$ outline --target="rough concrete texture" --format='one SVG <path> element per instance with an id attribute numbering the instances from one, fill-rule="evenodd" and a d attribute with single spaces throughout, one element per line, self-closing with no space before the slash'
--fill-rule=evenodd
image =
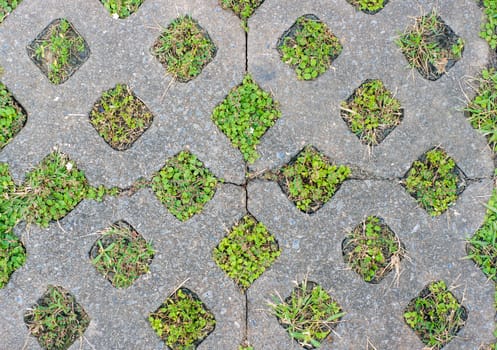
<path id="1" fill-rule="evenodd" d="M 222 9 L 216 0 L 146 0 L 137 12 L 125 20 L 113 19 L 99 1 L 25 0 L 0 26 L 0 64 L 5 70 L 2 80 L 28 112 L 28 124 L 0 153 L 0 162 L 8 162 L 17 182 L 56 146 L 74 160 L 92 185 L 128 187 L 140 177 L 148 178 L 163 165 L 166 159 L 188 148 L 218 177 L 225 179 L 203 212 L 182 224 L 164 208 L 149 189 L 99 203 L 85 200 L 62 220 L 45 229 L 20 224 L 15 230 L 27 248 L 28 260 L 0 292 L 0 350 L 39 349 L 37 341 L 29 334 L 23 320 L 24 311 L 35 303 L 51 283 L 67 288 L 92 318 L 83 338 L 70 349 L 166 349 L 148 324 L 147 317 L 181 284 L 195 292 L 216 316 L 216 329 L 198 348 L 236 350 L 245 337 L 256 350 L 300 349 L 268 311 L 267 302 L 276 291 L 285 298 L 305 276 L 331 292 L 347 314 L 322 349 L 423 349 L 423 345 L 402 318 L 406 305 L 431 281 L 443 279 L 469 312 L 465 327 L 444 349 L 474 349 L 493 340 L 494 320 L 494 286 L 466 256 L 465 242 L 481 225 L 485 212 L 484 204 L 492 191 L 493 157 L 483 136 L 474 131 L 461 110 L 474 93 L 465 87 L 464 78 L 477 75 L 490 60 L 488 45 L 478 37 L 482 14 L 474 0 L 392 0 L 376 16 L 359 12 L 345 0 L 266 0 L 250 19 L 247 37 L 234 13 Z M 346 181 L 330 202 L 313 215 L 302 214 L 287 198 L 276 183 L 253 179 L 245 189 L 245 166 L 242 156 L 209 118 L 213 109 L 244 78 L 246 63 L 255 80 L 279 100 L 282 116 L 264 136 L 258 149 L 262 157 L 248 169 L 254 173 L 283 166 L 308 143 L 315 146 L 335 162 L 354 167 L 353 180 Z M 212 251 L 233 224 L 248 212 L 264 223 L 280 244 L 282 255 L 247 291 L 247 298 L 212 260 Z M 393 41 L 417 16 L 436 8 L 442 18 L 466 43 L 462 59 L 436 82 L 424 80 L 415 70 L 407 69 L 407 61 Z M 97 238 L 96 232 L 124 219 L 152 243 L 157 251 L 151 265 L 151 273 L 138 279 L 129 289 L 117 290 L 89 264 L 88 252 Z M 401 263 L 398 277 L 393 272 L 377 285 L 367 284 L 345 265 L 340 246 L 347 233 L 368 215 L 380 215 L 404 243 L 408 256 Z M 416 159 L 437 144 L 443 147 L 470 180 L 454 206 L 441 216 L 432 219 L 398 183 Z M 162 29 L 181 14 L 190 14 L 210 35 L 217 47 L 216 57 L 197 78 L 186 84 L 172 82 L 162 66 L 149 51 Z M 312 82 L 298 81 L 292 68 L 281 62 L 275 45 L 282 34 L 303 14 L 316 14 L 343 43 L 344 50 L 327 72 Z M 340 116 L 339 106 L 365 79 L 381 79 L 402 103 L 404 120 L 378 147 L 367 148 L 350 132 Z M 89 123 L 88 114 L 102 93 L 118 83 L 127 83 L 156 116 L 151 126 L 128 151 L 121 152 L 111 149 Z M 91 56 L 65 84 L 53 86 L 29 58 L 25 48 L 54 18 L 68 18 L 90 46 Z"/>

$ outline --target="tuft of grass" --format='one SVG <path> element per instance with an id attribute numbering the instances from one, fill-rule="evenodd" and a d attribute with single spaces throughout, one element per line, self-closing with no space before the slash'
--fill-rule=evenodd
<path id="1" fill-rule="evenodd" d="M 163 168 L 153 176 L 151 183 L 152 189 L 157 197 L 176 218 L 181 221 L 186 221 L 194 215 L 201 212 L 205 204 L 212 199 L 215 193 L 217 184 L 217 180 L 214 175 L 210 172 L 196 156 L 187 151 L 183 151 L 175 156 L 167 160 Z"/>
<path id="2" fill-rule="evenodd" d="M 374 14 L 378 12 L 384 8 L 384 7 L 388 2 L 388 0 L 346 0 L 359 10 L 364 12 L 368 14 Z"/>
<path id="3" fill-rule="evenodd" d="M 149 266 L 154 255 L 154 250 L 151 244 L 146 241 L 132 226 L 122 220 L 101 232 L 101 237 L 94 244 L 90 251 L 90 258 L 92 263 L 98 271 L 108 279 L 115 288 L 126 288 L 132 285 L 140 276 L 149 272 Z"/>
<path id="4" fill-rule="evenodd" d="M 187 15 L 178 18 L 171 22 L 154 44 L 152 48 L 152 53 L 175 79 L 185 83 L 193 79 L 198 76 L 206 65 L 212 61 L 216 54 L 217 49 L 207 32 L 191 17 Z"/>
<path id="5" fill-rule="evenodd" d="M 497 151 L 497 73 L 494 68 L 482 70 L 480 78 L 475 81 L 479 84 L 475 97 L 465 109 L 465 111 L 472 126 L 477 130 L 486 136 L 489 144 L 493 151 Z"/>
<path id="6" fill-rule="evenodd" d="M 440 349 L 454 338 L 464 325 L 467 318 L 467 312 L 464 306 L 461 305 L 456 298 L 447 288 L 444 281 L 438 281 L 430 284 L 423 289 L 420 294 L 409 303 L 404 313 L 404 318 L 406 322 L 414 331 L 425 345 L 431 349 L 436 350 Z"/>
<path id="7" fill-rule="evenodd" d="M 245 30 L 248 31 L 248 27 L 247 23 L 248 19 L 255 11 L 265 0 L 219 0 L 223 8 L 232 10 L 243 22 L 242 24 Z"/>
<path id="8" fill-rule="evenodd" d="M 16 9 L 16 7 L 23 1 L 21 0 L 0 0 L 0 23 L 2 23 L 5 19 L 12 11 Z"/>
<path id="9" fill-rule="evenodd" d="M 130 87 L 124 84 L 117 84 L 115 87 L 103 93 L 101 98 L 96 102 L 90 114 L 90 121 L 102 138 L 114 149 L 120 151 L 129 149 L 132 145 L 151 125 L 154 117 L 144 102 L 134 95 Z"/>
<path id="10" fill-rule="evenodd" d="M 409 194 L 414 197 L 419 204 L 432 216 L 436 216 L 440 215 L 456 202 L 458 195 L 463 191 L 465 186 L 462 174 L 456 165 L 453 159 L 447 155 L 445 151 L 439 148 L 435 148 L 425 153 L 419 160 L 414 162 L 411 168 L 408 172 L 403 182 Z"/>
<path id="11" fill-rule="evenodd" d="M 350 234 L 345 239 L 342 244 L 343 255 L 346 263 L 367 282 L 374 283 L 378 283 L 394 268 L 398 267 L 404 254 L 404 249 L 399 239 L 391 229 L 382 219 L 376 216 L 368 216 L 365 221 L 356 226 Z"/>
<path id="12" fill-rule="evenodd" d="M 244 291 L 249 288 L 256 279 L 265 272 L 281 253 L 278 243 L 274 237 L 268 231 L 264 224 L 257 221 L 254 217 L 247 215 L 238 223 L 234 226 L 228 234 L 213 251 L 213 258 L 217 265 Z"/>
<path id="13" fill-rule="evenodd" d="M 68 20 L 62 18 L 53 21 L 39 34 L 35 40 L 28 45 L 27 50 L 29 55 L 33 61 L 48 78 L 50 82 L 57 85 L 64 82 L 88 59 L 90 52 L 89 48 L 83 37 L 79 34 Z"/>
<path id="14" fill-rule="evenodd" d="M 480 35 L 481 38 L 485 39 L 488 43 L 491 49 L 495 50 L 497 47 L 497 2 L 494 0 L 483 0 L 479 2 L 483 7 L 484 12 L 485 16 L 485 20 L 482 24 Z"/>
<path id="15" fill-rule="evenodd" d="M 24 316 L 25 322 L 31 334 L 37 338 L 39 343 L 44 349 L 51 350 L 67 350 L 78 338 L 82 337 L 90 322 L 88 315 L 69 292 L 60 286 L 49 286 L 46 292 L 41 298 L 32 308 L 28 309 Z"/>
<path id="16" fill-rule="evenodd" d="M 298 18 L 294 25 L 288 31 L 283 34 L 278 43 L 278 49 L 281 55 L 281 60 L 295 69 L 298 79 L 305 80 L 312 80 L 327 71 L 334 59 L 338 57 L 342 51 L 342 46 L 337 38 L 331 31 L 326 24 L 321 21 L 314 15 L 305 15 Z"/>
<path id="17" fill-rule="evenodd" d="M 254 81 L 249 73 L 244 78 L 242 84 L 232 89 L 224 101 L 215 108 L 212 114 L 212 119 L 218 127 L 230 140 L 234 146 L 240 150 L 246 162 L 253 163 L 259 157 L 256 148 L 265 132 L 272 126 L 281 115 L 277 102 L 274 101 L 270 94 L 261 89 Z"/>
<path id="18" fill-rule="evenodd" d="M 484 221 L 482 225 L 469 240 L 467 248 L 468 257 L 472 259 L 480 268 L 487 277 L 497 283 L 497 189 L 494 189 L 492 195 L 487 204 L 487 211 Z"/>
<path id="19" fill-rule="evenodd" d="M 349 99 L 341 104 L 341 115 L 344 120 L 352 132 L 365 144 L 371 146 L 377 145 L 383 141 L 394 128 L 400 124 L 403 114 L 400 102 L 394 97 L 390 91 L 385 88 L 383 82 L 379 80 L 368 80 L 362 84 L 357 88 Z"/>
<path id="20" fill-rule="evenodd" d="M 152 327 L 159 337 L 164 340 L 167 346 L 173 350 L 183 350 L 194 349 L 214 330 L 216 322 L 213 314 L 206 307 L 196 294 L 186 288 L 181 287 L 174 293 L 154 312 L 149 315 L 149 321 Z"/>
<path id="21" fill-rule="evenodd" d="M 27 118 L 27 114 L 23 107 L 17 102 L 11 93 L 4 84 L 0 83 L 0 149 L 6 146 L 18 133 L 25 125 Z"/>
<path id="22" fill-rule="evenodd" d="M 414 26 L 408 29 L 396 40 L 396 44 L 400 47 L 401 51 L 405 56 L 410 66 L 416 68 L 421 75 L 426 79 L 431 80 L 437 80 L 461 58 L 464 48 L 464 41 L 454 33 L 450 27 L 439 17 L 434 9 L 427 15 L 416 18 Z"/>
<path id="23" fill-rule="evenodd" d="M 138 9 L 142 4 L 144 0 L 99 0 L 105 7 L 109 12 L 112 15 L 122 19 L 126 18 L 138 10 Z"/>
<path id="24" fill-rule="evenodd" d="M 286 329 L 290 336 L 306 349 L 312 349 L 320 347 L 322 343 L 337 326 L 344 313 L 339 305 L 322 287 L 311 281 L 305 280 L 292 291 L 291 295 L 284 300 L 279 296 L 273 296 L 273 301 L 269 303 L 271 311 L 278 319 L 281 325 Z"/>
<path id="25" fill-rule="evenodd" d="M 289 164 L 280 169 L 277 175 L 279 185 L 298 209 L 305 213 L 311 214 L 320 209 L 325 203 L 329 201 L 350 174 L 350 168 L 342 165 L 338 166 L 330 163 L 329 159 L 312 146 L 306 146 Z"/>

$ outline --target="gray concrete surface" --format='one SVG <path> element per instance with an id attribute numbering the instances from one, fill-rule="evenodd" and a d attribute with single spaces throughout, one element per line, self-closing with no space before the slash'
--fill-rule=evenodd
<path id="1" fill-rule="evenodd" d="M 15 230 L 27 248 L 28 260 L 0 293 L 0 350 L 39 349 L 37 341 L 29 334 L 23 320 L 24 313 L 45 291 L 48 284 L 58 284 L 71 291 L 92 319 L 83 339 L 70 349 L 166 349 L 148 324 L 147 317 L 182 283 L 197 294 L 216 317 L 216 329 L 198 348 L 235 350 L 246 337 L 256 350 L 300 349 L 268 311 L 267 302 L 276 291 L 286 297 L 305 276 L 326 288 L 347 313 L 323 349 L 404 349 L 423 349 L 423 345 L 401 318 L 406 305 L 431 281 L 443 279 L 468 311 L 468 321 L 458 336 L 443 349 L 474 349 L 493 340 L 494 320 L 494 286 L 466 256 L 465 241 L 481 226 L 492 187 L 494 157 L 483 136 L 474 131 L 461 110 L 474 93 L 465 87 L 465 78 L 475 76 L 490 62 L 489 48 L 478 35 L 483 14 L 474 0 L 391 0 L 381 12 L 371 16 L 358 11 L 345 0 L 266 0 L 250 19 L 247 38 L 236 15 L 222 9 L 216 0 L 146 0 L 137 12 L 125 20 L 113 19 L 98 0 L 25 0 L 0 26 L 0 65 L 6 70 L 1 79 L 28 112 L 27 125 L 0 153 L 0 162 L 8 162 L 17 182 L 56 146 L 71 157 L 93 185 L 128 187 L 140 177 L 150 178 L 170 156 L 188 148 L 218 177 L 226 180 L 200 214 L 182 224 L 164 208 L 149 189 L 99 203 L 85 200 L 63 219 L 46 229 L 20 224 Z M 311 216 L 298 211 L 274 182 L 251 180 L 245 188 L 246 169 L 242 156 L 209 118 L 213 109 L 244 78 L 246 63 L 255 80 L 279 102 L 283 115 L 264 136 L 258 149 L 262 157 L 247 169 L 254 173 L 283 166 L 308 143 L 315 146 L 335 162 L 352 166 L 354 179 L 346 181 L 330 202 Z M 212 259 L 212 251 L 233 224 L 248 212 L 264 223 L 279 242 L 283 254 L 243 295 Z M 445 76 L 432 83 L 411 69 L 393 41 L 416 17 L 436 7 L 444 21 L 466 42 L 463 57 Z M 96 238 L 95 233 L 119 220 L 127 221 L 154 245 L 157 252 L 151 264 L 151 273 L 140 278 L 129 289 L 117 290 L 89 264 L 88 253 Z M 380 215 L 404 243 L 409 257 L 403 260 L 397 282 L 393 273 L 376 285 L 367 284 L 344 264 L 340 245 L 348 232 L 368 215 Z M 191 83 L 172 83 L 161 64 L 150 54 L 150 47 L 167 24 L 181 14 L 190 14 L 207 30 L 217 47 L 216 57 Z M 470 180 L 453 207 L 440 216 L 432 219 L 398 183 L 415 160 L 437 144 L 443 147 Z M 276 42 L 298 17 L 313 13 L 327 24 L 345 47 L 328 71 L 313 82 L 298 81 L 293 70 L 279 59 Z M 404 120 L 380 145 L 368 150 L 350 131 L 340 116 L 339 106 L 365 79 L 381 79 L 404 107 Z M 127 83 L 156 116 L 151 126 L 128 151 L 120 152 L 109 147 L 89 123 L 88 114 L 102 93 L 118 83 Z M 53 86 L 27 56 L 26 47 L 54 18 L 67 17 L 90 46 L 91 56 L 66 83 Z"/>

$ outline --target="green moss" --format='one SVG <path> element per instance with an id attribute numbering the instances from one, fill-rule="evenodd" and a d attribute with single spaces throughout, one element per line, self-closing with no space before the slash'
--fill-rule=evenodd
<path id="1" fill-rule="evenodd" d="M 173 350 L 181 350 L 194 349 L 214 330 L 216 322 L 213 314 L 208 310 L 200 299 L 194 293 L 184 287 L 180 288 L 172 295 L 153 313 L 149 317 L 149 321 L 152 327 L 160 338 L 165 341 L 166 345 Z"/>
<path id="2" fill-rule="evenodd" d="M 483 0 L 479 1 L 483 6 L 485 16 L 485 20 L 482 25 L 482 29 L 480 33 L 480 37 L 481 37 L 487 41 L 491 49 L 495 50 L 497 47 L 497 2 L 494 0 Z"/>
<path id="3" fill-rule="evenodd" d="M 105 7 L 112 15 L 116 15 L 122 19 L 127 17 L 136 12 L 143 2 L 145 0 L 100 0 Z"/>
<path id="4" fill-rule="evenodd" d="M 405 311 L 404 316 L 405 321 L 414 331 L 425 345 L 431 349 L 438 350 L 453 339 L 464 325 L 467 318 L 467 311 L 447 288 L 443 281 L 438 281 L 430 284 L 414 299 L 409 303 Z"/>
<path id="5" fill-rule="evenodd" d="M 49 350 L 64 350 L 69 348 L 78 338 L 82 337 L 90 322 L 90 320 L 84 309 L 79 305 L 71 294 L 63 288 L 59 286 L 49 286 L 47 291 L 37 303 L 25 313 L 24 319 L 31 334 L 36 337 L 43 348 Z"/>
<path id="6" fill-rule="evenodd" d="M 481 76 L 477 81 L 478 85 L 479 85 L 475 96 L 465 109 L 472 126 L 484 135 L 485 135 L 491 148 L 495 151 L 497 151 L 497 73 L 494 68 L 483 70 Z"/>
<path id="7" fill-rule="evenodd" d="M 369 14 L 374 14 L 378 12 L 382 9 L 383 9 L 386 4 L 389 0 L 346 0 L 350 3 L 356 7 L 356 8 Z"/>
<path id="8" fill-rule="evenodd" d="M 29 54 L 32 59 L 53 84 L 57 85 L 64 82 L 86 61 L 89 56 L 89 48 L 86 42 L 80 34 L 76 31 L 71 23 L 66 19 L 56 19 L 45 28 L 42 32 L 27 48 Z"/>
<path id="9" fill-rule="evenodd" d="M 353 133 L 365 144 L 371 146 L 379 144 L 395 127 L 399 125 L 402 119 L 402 110 L 399 101 L 392 96 L 391 92 L 386 89 L 381 80 L 371 80 L 364 83 L 354 91 L 353 95 L 345 102 L 342 102 L 341 109 L 341 115 Z"/>
<path id="10" fill-rule="evenodd" d="M 367 282 L 376 283 L 380 282 L 393 268 L 398 267 L 403 256 L 403 247 L 393 231 L 385 224 L 381 218 L 374 216 L 368 216 L 366 220 L 355 227 L 351 234 L 347 236 L 342 245 L 344 258 L 346 263 Z"/>
<path id="11" fill-rule="evenodd" d="M 183 151 L 175 156 L 167 160 L 163 168 L 153 176 L 151 186 L 157 197 L 176 218 L 181 221 L 185 221 L 194 215 L 201 212 L 205 204 L 212 199 L 215 193 L 217 184 L 217 180 L 214 176 L 203 164 L 196 156 L 187 151 Z"/>
<path id="12" fill-rule="evenodd" d="M 249 288 L 252 284 L 275 260 L 281 253 L 277 242 L 264 225 L 248 214 L 237 224 L 233 227 L 229 233 L 214 250 L 213 257 L 215 262 L 229 277 L 233 279 L 242 290 Z"/>
<path id="13" fill-rule="evenodd" d="M 166 68 L 168 73 L 172 75 L 177 80 L 181 82 L 187 82 L 198 76 L 206 65 L 214 59 L 216 52 L 216 47 L 206 31 L 193 19 L 189 16 L 183 16 L 172 21 L 157 40 L 152 48 L 152 52 Z"/>
<path id="14" fill-rule="evenodd" d="M 316 78 L 330 67 L 333 60 L 338 57 L 342 50 L 342 46 L 337 38 L 326 25 L 313 15 L 307 15 L 298 18 L 296 22 L 283 36 L 280 40 L 278 46 L 281 56 L 281 60 L 294 68 L 296 72 L 298 79 L 307 80 L 311 80 Z"/>
<path id="15" fill-rule="evenodd" d="M 290 336 L 306 349 L 312 349 L 320 347 L 322 342 L 328 337 L 333 329 L 335 329 L 344 313 L 338 303 L 320 286 L 313 282 L 305 280 L 294 289 L 289 297 L 284 300 L 277 297 L 273 297 L 273 301 L 270 305 L 272 313 L 277 317 L 281 325 L 286 329 Z"/>
<path id="16" fill-rule="evenodd" d="M 22 129 L 26 122 L 27 118 L 27 114 L 20 104 L 16 101 L 4 84 L 0 83 L 0 149 L 6 146 L 17 133 Z"/>
<path id="17" fill-rule="evenodd" d="M 407 190 L 428 213 L 433 216 L 438 216 L 447 210 L 457 200 L 458 194 L 464 189 L 464 182 L 459 172 L 453 159 L 446 154 L 442 149 L 435 148 L 429 151 L 422 156 L 420 160 L 415 161 L 410 169 L 404 182 Z"/>
<path id="18" fill-rule="evenodd" d="M 248 31 L 247 22 L 248 18 L 252 15 L 257 8 L 265 1 L 263 0 L 219 0 L 223 8 L 232 10 L 243 22 L 243 27 Z"/>
<path id="19" fill-rule="evenodd" d="M 281 187 L 291 201 L 296 205 L 298 209 L 306 213 L 313 213 L 321 208 L 325 203 L 329 201 L 342 184 L 350 174 L 350 169 L 346 166 L 341 165 L 337 166 L 330 163 L 329 159 L 312 146 L 307 146 L 287 165 L 280 170 L 278 174 L 278 181 Z"/>
<path id="20" fill-rule="evenodd" d="M 462 53 L 464 49 L 464 41 L 451 30 L 438 15 L 434 10 L 428 15 L 416 18 L 414 26 L 406 30 L 396 41 L 402 52 L 405 56 L 410 66 L 416 68 L 423 77 L 429 80 L 436 80 L 442 76 L 457 61 L 462 58 Z"/>
<path id="21" fill-rule="evenodd" d="M 215 108 L 212 115 L 212 119 L 219 128 L 230 140 L 234 146 L 240 150 L 244 158 L 248 163 L 252 163 L 259 157 L 256 148 L 265 132 L 270 128 L 281 115 L 278 106 L 269 93 L 264 91 L 257 85 L 248 73 L 244 78 L 242 84 L 232 90 L 221 104 Z"/>
<path id="22" fill-rule="evenodd" d="M 497 283 L 497 191 L 495 188 L 487 205 L 487 210 L 483 225 L 479 228 L 469 241 L 468 248 L 468 257 L 473 259 L 487 277 Z"/>
<path id="23" fill-rule="evenodd" d="M 134 94 L 128 86 L 123 84 L 117 84 L 115 87 L 103 93 L 101 98 L 97 101 L 90 113 L 90 121 L 102 138 L 114 149 L 120 151 L 129 149 L 132 145 L 151 125 L 154 117 L 145 104 L 137 97 Z"/>
<path id="24" fill-rule="evenodd" d="M 97 270 L 109 280 L 114 287 L 119 288 L 126 288 L 132 285 L 140 276 L 149 272 L 149 266 L 154 255 L 154 251 L 151 245 L 132 227 L 124 221 L 120 221 L 101 232 L 101 236 L 94 244 L 90 252 L 91 261 Z"/>
<path id="25" fill-rule="evenodd" d="M 5 19 L 22 1 L 23 0 L 0 0 L 0 23 L 2 23 Z"/>

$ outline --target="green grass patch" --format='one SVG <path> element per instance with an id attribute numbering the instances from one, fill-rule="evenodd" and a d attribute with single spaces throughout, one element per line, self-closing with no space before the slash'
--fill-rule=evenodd
<path id="1" fill-rule="evenodd" d="M 467 248 L 468 257 L 472 259 L 480 268 L 487 277 L 497 283 L 497 189 L 494 190 L 487 204 L 487 212 L 483 224 L 470 239 Z"/>
<path id="2" fill-rule="evenodd" d="M 404 314 L 404 318 L 406 322 L 414 331 L 425 345 L 431 349 L 436 350 L 440 349 L 454 338 L 464 325 L 467 318 L 467 312 L 464 306 L 461 305 L 456 298 L 447 288 L 443 281 L 438 281 L 430 284 L 422 290 L 420 294 L 408 304 Z"/>
<path id="3" fill-rule="evenodd" d="M 149 266 L 154 255 L 154 251 L 152 245 L 145 240 L 132 226 L 122 220 L 101 232 L 101 236 L 95 243 L 90 251 L 90 258 L 92 263 L 98 271 L 108 279 L 115 288 L 126 288 L 132 285 L 140 276 L 149 272 Z"/>
<path id="4" fill-rule="evenodd" d="M 414 162 L 405 179 L 403 182 L 409 194 L 414 197 L 419 204 L 432 216 L 437 216 L 446 211 L 449 207 L 455 203 L 459 194 L 464 190 L 465 182 L 462 173 L 457 167 L 453 159 L 447 155 L 445 151 L 439 148 L 435 148 L 425 153 L 419 160 Z"/>
<path id="5" fill-rule="evenodd" d="M 138 9 L 142 4 L 144 0 L 100 0 L 101 2 L 109 12 L 112 15 L 122 19 L 126 18 L 138 10 Z"/>
<path id="6" fill-rule="evenodd" d="M 349 99 L 341 104 L 341 115 L 344 120 L 352 132 L 365 144 L 371 146 L 377 145 L 383 141 L 394 128 L 400 124 L 403 116 L 403 112 L 400 103 L 384 85 L 382 81 L 378 80 L 368 80 L 362 84 L 357 88 Z"/>
<path id="7" fill-rule="evenodd" d="M 485 16 L 485 20 L 482 24 L 480 35 L 481 38 L 485 39 L 488 43 L 491 49 L 495 50 L 497 47 L 497 2 L 494 0 L 482 0 L 480 2 L 483 7 L 484 12 Z"/>
<path id="8" fill-rule="evenodd" d="M 384 7 L 388 2 L 388 0 L 347 0 L 347 1 L 359 10 L 369 14 L 374 14 L 378 12 L 384 8 Z"/>
<path id="9" fill-rule="evenodd" d="M 217 180 L 213 174 L 203 164 L 196 156 L 187 151 L 183 151 L 175 156 L 167 160 L 163 168 L 153 176 L 151 183 L 152 189 L 157 197 L 176 218 L 181 221 L 186 221 L 194 215 L 200 213 L 207 202 L 211 200 L 215 193 L 217 184 Z"/>
<path id="10" fill-rule="evenodd" d="M 56 19 L 47 26 L 27 48 L 28 54 L 34 62 L 48 78 L 50 82 L 57 85 L 64 82 L 88 59 L 90 52 L 88 45 L 84 39 L 67 19 Z"/>
<path id="11" fill-rule="evenodd" d="M 151 125 L 154 117 L 144 102 L 134 95 L 130 87 L 124 84 L 117 84 L 115 87 L 103 93 L 101 98 L 97 101 L 90 113 L 90 121 L 102 138 L 114 149 L 120 151 L 129 149 L 132 145 Z"/>
<path id="12" fill-rule="evenodd" d="M 240 150 L 246 162 L 253 163 L 259 157 L 256 148 L 265 132 L 272 126 L 281 115 L 277 102 L 274 101 L 270 93 L 264 91 L 256 84 L 249 73 L 244 78 L 242 84 L 232 89 L 224 101 L 215 108 L 212 114 L 212 119 L 218 127 L 230 140 L 234 146 Z"/>
<path id="13" fill-rule="evenodd" d="M 23 0 L 0 0 L 0 23 L 2 23 L 5 19 L 22 1 Z"/>
<path id="14" fill-rule="evenodd" d="M 26 324 L 31 334 L 37 338 L 42 348 L 50 350 L 64 350 L 69 348 L 77 339 L 82 337 L 90 322 L 90 320 L 86 312 L 76 301 L 74 297 L 66 290 L 59 286 L 49 286 L 46 292 L 37 303 L 25 313 L 24 318 Z"/>
<path id="15" fill-rule="evenodd" d="M 497 151 L 497 73 L 494 68 L 493 68 L 483 70 L 479 79 L 475 79 L 478 86 L 475 96 L 465 109 L 465 111 L 472 126 L 481 133 L 486 136 L 488 142 L 493 151 Z"/>
<path id="16" fill-rule="evenodd" d="M 243 27 L 248 30 L 247 22 L 249 17 L 253 14 L 258 7 L 265 1 L 263 0 L 219 0 L 223 8 L 232 10 L 243 22 Z"/>
<path id="17" fill-rule="evenodd" d="M 402 52 L 405 56 L 410 66 L 416 68 L 423 77 L 429 80 L 437 80 L 457 62 L 462 56 L 464 48 L 464 41 L 451 30 L 438 15 L 435 10 L 426 15 L 415 19 L 415 24 L 404 32 L 396 41 Z"/>
<path id="18" fill-rule="evenodd" d="M 213 251 L 213 258 L 217 265 L 243 290 L 249 288 L 252 284 L 276 259 L 281 253 L 278 243 L 274 237 L 268 231 L 264 224 L 257 221 L 254 217 L 247 215 L 238 223 L 233 227 L 229 233 L 219 244 Z"/>
<path id="19" fill-rule="evenodd" d="M 298 79 L 305 80 L 312 80 L 327 71 L 334 59 L 336 59 L 342 51 L 342 46 L 337 38 L 331 31 L 326 24 L 321 21 L 314 15 L 306 15 L 298 18 L 294 25 L 288 31 L 283 34 L 278 43 L 278 49 L 281 55 L 281 60 L 295 69 Z"/>
<path id="20" fill-rule="evenodd" d="M 171 75 L 177 80 L 181 82 L 187 82 L 198 76 L 206 65 L 212 61 L 216 54 L 217 49 L 207 32 L 200 26 L 196 20 L 187 15 L 178 18 L 171 22 L 154 44 L 152 48 L 152 52 Z"/>
<path id="21" fill-rule="evenodd" d="M 18 103 L 4 84 L 0 83 L 0 149 L 6 146 L 18 133 L 25 125 L 27 118 L 27 114 L 23 107 Z"/>
<path id="22" fill-rule="evenodd" d="M 332 164 L 329 159 L 312 146 L 306 146 L 291 162 L 280 170 L 277 175 L 279 184 L 282 189 L 299 210 L 309 214 L 313 213 L 320 209 L 325 203 L 329 201 L 350 174 L 350 169 L 346 166 L 341 165 L 339 166 Z"/>
<path id="23" fill-rule="evenodd" d="M 181 287 L 174 293 L 154 312 L 149 315 L 149 321 L 152 327 L 160 338 L 165 342 L 167 346 L 173 350 L 183 350 L 194 349 L 214 330 L 216 322 L 214 316 L 206 307 L 196 294 L 186 288 Z"/>
<path id="24" fill-rule="evenodd" d="M 399 239 L 391 229 L 382 219 L 376 216 L 368 216 L 365 221 L 356 226 L 350 234 L 345 239 L 342 244 L 343 255 L 346 263 L 367 282 L 374 283 L 378 283 L 393 269 L 398 269 L 405 250 Z"/>
<path id="25" fill-rule="evenodd" d="M 339 305 L 322 287 L 311 281 L 305 280 L 292 291 L 291 295 L 284 300 L 279 297 L 274 296 L 273 300 L 270 304 L 271 311 L 278 319 L 281 325 L 286 329 L 290 336 L 306 349 L 312 349 L 320 347 L 323 342 L 337 326 L 344 313 Z"/>

